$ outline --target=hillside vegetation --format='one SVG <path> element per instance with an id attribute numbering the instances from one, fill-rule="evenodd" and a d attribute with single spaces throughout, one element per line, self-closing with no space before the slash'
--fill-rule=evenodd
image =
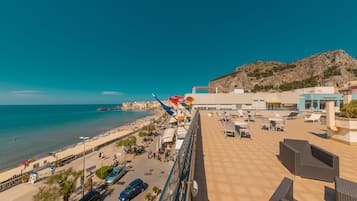
<path id="1" fill-rule="evenodd" d="M 235 71 L 226 75 L 221 76 L 209 82 L 209 87 L 217 87 L 219 92 L 227 93 L 232 91 L 235 88 L 244 88 L 253 92 L 264 91 L 284 91 L 301 88 L 319 86 L 340 86 L 350 80 L 357 79 L 357 60 L 348 54 L 343 50 L 328 51 L 330 52 L 320 53 L 288 64 L 280 62 L 271 61 L 265 62 L 261 61 L 237 67 Z"/>

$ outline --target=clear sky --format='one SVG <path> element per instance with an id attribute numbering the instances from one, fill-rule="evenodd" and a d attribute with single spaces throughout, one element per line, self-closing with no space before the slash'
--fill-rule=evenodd
<path id="1" fill-rule="evenodd" d="M 296 1 L 278 0 L 221 1 L 199 0 L 160 0 L 100 0 L 22 1 L 10 0 L 0 2 L 0 104 L 39 104 L 82 103 L 117 103 L 130 100 L 151 100 L 152 91 L 163 99 L 171 95 L 183 94 L 191 91 L 192 86 L 206 86 L 209 80 L 233 71 L 237 66 L 259 60 L 270 60 L 291 62 L 320 52 L 337 49 L 343 49 L 353 56 L 357 57 L 357 1 L 303 0 Z"/>

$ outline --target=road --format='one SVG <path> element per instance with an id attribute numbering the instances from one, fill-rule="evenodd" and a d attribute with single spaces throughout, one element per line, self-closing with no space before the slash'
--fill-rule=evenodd
<path id="1" fill-rule="evenodd" d="M 107 201 L 117 201 L 120 193 L 130 182 L 137 178 L 141 178 L 148 186 L 145 191 L 141 193 L 132 200 L 135 201 L 141 201 L 145 200 L 145 196 L 149 193 L 153 193 L 152 188 L 156 186 L 162 189 L 167 178 L 170 169 L 173 163 L 172 161 L 168 162 L 161 162 L 156 159 L 147 159 L 147 153 L 140 154 L 142 155 L 135 156 L 134 160 L 131 162 L 132 168 L 130 168 L 128 172 L 120 179 L 118 183 L 108 187 L 108 194 L 104 200 Z M 155 143 L 158 138 L 151 145 L 151 151 Z"/>

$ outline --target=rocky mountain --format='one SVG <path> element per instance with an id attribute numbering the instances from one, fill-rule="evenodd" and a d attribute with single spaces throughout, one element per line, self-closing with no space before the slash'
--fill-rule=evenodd
<path id="1" fill-rule="evenodd" d="M 335 50 L 327 52 L 316 54 L 307 58 L 302 59 L 292 63 L 286 63 L 271 61 L 265 62 L 261 61 L 237 67 L 235 71 L 229 74 L 217 78 L 209 82 L 209 87 L 218 87 L 218 91 L 226 93 L 230 92 L 235 88 L 242 88 L 253 91 L 284 91 L 299 88 L 318 86 L 341 86 L 348 81 L 357 78 L 357 60 L 348 54 L 343 50 Z"/>

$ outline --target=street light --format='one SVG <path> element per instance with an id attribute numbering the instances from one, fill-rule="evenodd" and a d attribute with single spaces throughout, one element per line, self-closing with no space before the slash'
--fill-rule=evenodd
<path id="1" fill-rule="evenodd" d="M 82 187 L 82 197 L 84 197 L 84 193 L 85 189 L 84 191 L 85 185 L 84 187 L 85 177 L 85 141 L 89 139 L 91 137 L 82 136 L 78 138 L 82 140 L 83 140 L 83 145 L 84 149 L 83 154 L 83 172 Z"/>

